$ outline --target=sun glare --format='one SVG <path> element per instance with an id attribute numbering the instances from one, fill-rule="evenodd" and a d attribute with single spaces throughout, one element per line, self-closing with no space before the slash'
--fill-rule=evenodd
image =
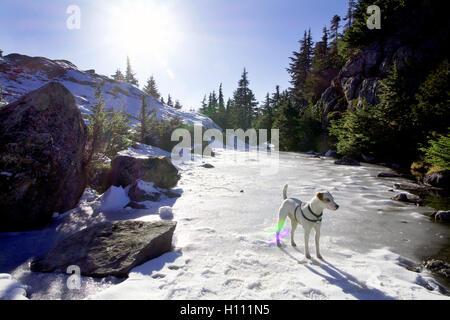
<path id="1" fill-rule="evenodd" d="M 109 40 L 119 50 L 125 50 L 130 54 L 146 54 L 158 59 L 164 65 L 168 65 L 167 57 L 176 51 L 180 36 L 178 25 L 171 7 L 166 4 L 149 1 L 124 1 L 121 5 L 117 5 L 111 8 L 111 17 L 112 15 Z"/>

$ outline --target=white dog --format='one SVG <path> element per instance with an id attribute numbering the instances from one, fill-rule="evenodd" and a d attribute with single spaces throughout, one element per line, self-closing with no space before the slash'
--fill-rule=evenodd
<path id="1" fill-rule="evenodd" d="M 304 238 L 305 256 L 308 260 L 312 258 L 309 252 L 309 237 L 312 227 L 315 231 L 315 237 L 316 255 L 319 259 L 323 259 L 320 253 L 319 241 L 320 239 L 320 230 L 322 219 L 324 209 L 336 210 L 340 207 L 334 200 L 333 196 L 328 192 L 318 192 L 310 202 L 306 203 L 294 198 L 287 198 L 287 191 L 288 185 L 285 185 L 283 189 L 283 201 L 279 210 L 279 216 L 277 232 L 277 245 L 280 246 L 279 234 L 283 227 L 287 216 L 289 217 L 291 222 L 291 245 L 295 247 L 294 234 L 298 224 L 302 225 L 304 229 Z"/>

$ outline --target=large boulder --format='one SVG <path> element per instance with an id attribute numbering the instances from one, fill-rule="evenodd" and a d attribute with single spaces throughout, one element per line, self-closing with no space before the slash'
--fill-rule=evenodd
<path id="1" fill-rule="evenodd" d="M 85 166 L 83 162 L 83 153 L 87 137 L 87 130 L 73 96 L 65 87 L 58 83 L 52 82 L 24 96 L 19 100 L 0 109 L 0 231 L 21 231 L 39 228 L 44 226 L 50 222 L 54 212 L 65 212 L 75 207 L 86 186 L 86 177 Z"/>
<path id="2" fill-rule="evenodd" d="M 442 171 L 433 173 L 424 177 L 424 183 L 425 183 L 431 186 L 439 188 L 450 189 L 450 170 L 445 170 L 447 171 Z"/>
<path id="3" fill-rule="evenodd" d="M 139 158 L 127 156 L 118 156 L 113 159 L 111 167 L 110 183 L 115 186 L 120 186 L 125 187 L 132 184 L 138 179 L 148 182 L 153 182 L 155 187 L 167 189 L 175 187 L 180 179 L 180 175 L 178 173 L 178 169 L 174 166 L 169 158 L 164 156 L 150 156 L 146 158 Z"/>
<path id="4" fill-rule="evenodd" d="M 131 269 L 149 260 L 157 257 L 171 250 L 173 233 L 176 227 L 176 222 L 168 221 L 149 222 L 135 221 L 122 221 L 118 222 L 106 222 L 98 224 L 74 234 L 64 239 L 46 254 L 31 262 L 31 270 L 35 272 L 53 272 L 60 269 L 64 274 L 69 266 L 78 266 L 82 275 L 101 278 L 109 276 L 126 277 Z"/>

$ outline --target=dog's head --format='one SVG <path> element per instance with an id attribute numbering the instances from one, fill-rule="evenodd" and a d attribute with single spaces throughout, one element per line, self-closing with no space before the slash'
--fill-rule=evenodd
<path id="1" fill-rule="evenodd" d="M 339 205 L 335 202 L 333 197 L 330 192 L 326 191 L 324 192 L 320 192 L 316 194 L 316 196 L 321 203 L 323 204 L 324 208 L 335 211 L 339 208 Z"/>

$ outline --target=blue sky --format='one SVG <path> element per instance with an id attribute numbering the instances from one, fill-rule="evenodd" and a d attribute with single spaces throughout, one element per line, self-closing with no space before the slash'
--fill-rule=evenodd
<path id="1" fill-rule="evenodd" d="M 222 81 L 225 97 L 231 96 L 244 67 L 248 69 L 251 88 L 259 100 L 263 100 L 267 92 L 272 92 L 277 84 L 284 89 L 289 86 L 289 76 L 286 71 L 292 51 L 298 50 L 298 42 L 306 28 L 311 28 L 315 40 L 320 40 L 323 27 L 328 24 L 334 14 L 344 15 L 347 7 L 347 0 L 189 0 L 69 0 L 2 0 L 0 6 L 0 47 L 6 54 L 13 53 L 69 60 L 82 69 L 96 69 L 97 73 L 111 75 L 118 68 L 125 69 L 127 54 L 142 86 L 150 75 L 154 75 L 162 94 L 166 97 L 168 93 L 179 99 L 185 107 L 198 108 L 204 94 L 217 90 Z M 78 5 L 81 11 L 81 30 L 69 30 L 65 24 L 70 15 L 65 12 L 70 5 Z"/>

